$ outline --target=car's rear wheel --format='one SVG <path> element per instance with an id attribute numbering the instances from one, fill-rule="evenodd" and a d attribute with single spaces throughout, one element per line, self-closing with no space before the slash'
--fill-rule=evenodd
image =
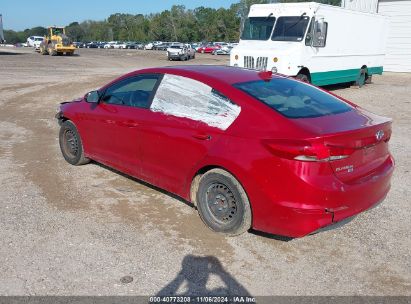
<path id="1" fill-rule="evenodd" d="M 248 198 L 242 186 L 233 175 L 221 169 L 212 169 L 204 174 L 199 181 L 196 200 L 199 214 L 204 223 L 211 229 L 217 232 L 232 236 L 238 235 L 243 233 L 250 229 L 252 217 L 251 210 Z"/>
<path id="2" fill-rule="evenodd" d="M 84 151 L 81 138 L 75 125 L 70 121 L 66 121 L 61 124 L 59 135 L 59 142 L 61 151 L 66 161 L 71 164 L 77 166 L 87 164 L 90 160 L 84 156 Z"/>

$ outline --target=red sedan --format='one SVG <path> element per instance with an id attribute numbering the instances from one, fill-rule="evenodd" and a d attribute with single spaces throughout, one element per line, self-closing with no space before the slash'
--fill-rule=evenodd
<path id="1" fill-rule="evenodd" d="M 81 165 L 93 160 L 102 163 L 164 189 L 181 197 L 195 205 L 204 223 L 214 231 L 231 235 L 243 233 L 251 228 L 269 233 L 294 237 L 300 237 L 369 209 L 382 200 L 389 191 L 394 162 L 388 148 L 391 132 L 391 120 L 371 113 L 343 99 L 311 85 L 275 74 L 222 66 L 181 66 L 146 69 L 130 73 L 87 95 L 83 98 L 62 104 L 57 117 L 61 126 L 59 138 L 62 154 L 70 164 Z"/>
<path id="2" fill-rule="evenodd" d="M 198 48 L 197 51 L 199 53 L 213 53 L 214 50 L 215 52 L 215 50 L 220 48 L 219 46 L 213 45 L 206 45 L 208 46 L 203 46 Z"/>

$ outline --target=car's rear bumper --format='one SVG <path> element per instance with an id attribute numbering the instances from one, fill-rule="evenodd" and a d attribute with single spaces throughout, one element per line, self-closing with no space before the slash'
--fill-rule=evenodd
<path id="1" fill-rule="evenodd" d="M 254 219 L 253 224 L 254 229 L 270 233 L 292 237 L 301 237 L 314 232 L 322 228 L 333 224 L 353 216 L 370 208 L 382 201 L 389 191 L 391 178 L 394 168 L 394 162 L 391 155 L 377 170 L 370 175 L 354 183 L 350 184 L 343 183 L 336 178 L 331 176 L 328 181 L 324 179 L 314 182 L 307 180 L 301 179 L 292 186 L 297 194 L 289 194 L 290 200 L 275 201 L 271 198 L 269 203 L 253 206 Z M 274 197 L 272 192 L 266 193 L 266 197 Z"/>

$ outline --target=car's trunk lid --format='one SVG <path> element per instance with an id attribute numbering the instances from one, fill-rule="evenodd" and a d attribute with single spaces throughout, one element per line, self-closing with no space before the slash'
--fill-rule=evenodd
<path id="1" fill-rule="evenodd" d="M 312 141 L 312 146 L 319 145 L 328 153 L 323 157 L 329 157 L 329 163 L 335 175 L 343 182 L 349 183 L 354 182 L 373 174 L 386 160 L 389 156 L 388 143 L 391 136 L 391 121 L 390 119 L 373 114 L 361 109 L 355 109 L 345 113 L 325 117 L 296 120 L 297 124 L 303 125 L 317 135 Z"/>

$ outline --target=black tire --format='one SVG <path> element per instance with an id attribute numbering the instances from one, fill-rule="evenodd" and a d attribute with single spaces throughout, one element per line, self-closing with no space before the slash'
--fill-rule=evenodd
<path id="1" fill-rule="evenodd" d="M 243 188 L 236 178 L 226 171 L 221 169 L 212 169 L 200 177 L 198 184 L 198 189 L 196 195 L 197 208 L 202 221 L 212 230 L 216 232 L 231 236 L 239 235 L 247 231 L 251 228 L 252 221 L 252 217 L 250 205 L 248 198 Z"/>
<path id="2" fill-rule="evenodd" d="M 40 46 L 40 54 L 43 55 L 47 55 L 48 54 L 46 48 L 44 46 Z"/>
<path id="3" fill-rule="evenodd" d="M 310 83 L 310 79 L 309 76 L 303 73 L 299 73 L 296 77 L 296 79 L 297 79 L 304 82 L 309 83 Z"/>
<path id="4" fill-rule="evenodd" d="M 86 164 L 90 162 L 90 160 L 84 156 L 84 151 L 81 138 L 75 125 L 70 121 L 64 121 L 61 125 L 59 135 L 59 142 L 61 151 L 66 161 L 71 164 L 77 166 Z"/>
<path id="5" fill-rule="evenodd" d="M 55 49 L 53 45 L 49 44 L 48 49 L 48 51 L 49 55 L 53 56 L 57 56 L 58 55 L 56 50 Z"/>

